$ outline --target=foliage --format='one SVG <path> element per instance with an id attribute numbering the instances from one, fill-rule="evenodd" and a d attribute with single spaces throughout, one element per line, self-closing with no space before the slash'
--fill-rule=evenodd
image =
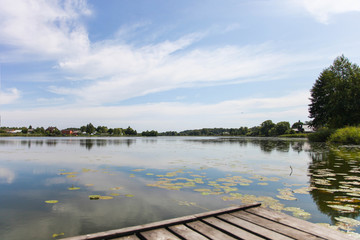
<path id="1" fill-rule="evenodd" d="M 302 133 L 304 132 L 304 128 L 303 127 L 304 123 L 299 120 L 299 121 L 294 123 L 291 127 L 292 129 L 296 129 L 300 132 Z"/>
<path id="2" fill-rule="evenodd" d="M 360 127 L 347 127 L 336 130 L 331 136 L 330 135 L 329 142 L 335 143 L 350 144 L 360 144 Z"/>
<path id="3" fill-rule="evenodd" d="M 326 142 L 334 131 L 336 130 L 327 128 L 322 128 L 317 131 L 317 132 L 309 134 L 308 137 L 309 141 L 314 142 Z"/>
<path id="4" fill-rule="evenodd" d="M 358 65 L 352 63 L 342 55 L 342 56 L 336 58 L 331 66 L 323 70 L 313 86 L 311 90 L 311 103 L 309 107 L 310 118 L 313 118 L 313 126 L 318 127 L 340 128 L 346 126 L 353 126 L 360 123 L 360 69 Z"/>
<path id="5" fill-rule="evenodd" d="M 279 136 L 279 137 L 290 138 L 307 138 L 309 134 L 305 133 L 296 133 L 292 134 L 284 134 Z"/>
<path id="6" fill-rule="evenodd" d="M 285 134 L 289 129 L 290 131 L 290 123 L 288 122 L 283 121 L 278 123 L 270 130 L 271 135 L 273 136 L 277 136 Z"/>
<path id="7" fill-rule="evenodd" d="M 23 127 L 21 131 L 23 134 L 27 134 L 28 133 L 28 129 L 25 127 Z"/>
<path id="8" fill-rule="evenodd" d="M 137 135 L 137 131 L 133 129 L 129 126 L 127 129 L 125 129 L 124 133 L 127 135 Z"/>
<path id="9" fill-rule="evenodd" d="M 143 131 L 141 135 L 144 136 L 158 136 L 158 132 L 154 130 L 150 130 L 152 131 Z"/>
<path id="10" fill-rule="evenodd" d="M 92 123 L 88 123 L 90 124 L 87 124 L 85 130 L 86 128 L 85 132 L 89 134 L 90 134 L 94 133 L 96 129 L 95 128 Z"/>
<path id="11" fill-rule="evenodd" d="M 107 133 L 108 132 L 108 128 L 105 126 L 98 126 L 96 129 L 97 132 L 101 134 L 103 133 Z"/>
<path id="12" fill-rule="evenodd" d="M 119 128 L 114 128 L 113 133 L 115 135 L 123 135 L 123 131 L 124 133 L 123 129 Z"/>
<path id="13" fill-rule="evenodd" d="M 276 126 L 275 125 L 271 120 L 267 120 L 262 123 L 261 123 L 260 127 L 260 131 L 261 135 L 266 136 L 270 136 L 271 132 L 269 131 Z"/>

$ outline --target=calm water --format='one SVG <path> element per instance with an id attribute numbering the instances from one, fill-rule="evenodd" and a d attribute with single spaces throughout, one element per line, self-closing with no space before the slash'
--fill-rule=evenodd
<path id="1" fill-rule="evenodd" d="M 266 206 L 315 223 L 326 223 L 339 226 L 344 229 L 360 232 L 356 225 L 360 222 L 350 220 L 359 218 L 360 186 L 360 170 L 359 147 L 347 147 L 340 149 L 329 149 L 322 145 L 310 144 L 304 140 L 290 140 L 247 138 L 229 138 L 159 137 L 157 138 L 0 138 L 0 239 L 52 239 L 114 229 L 182 216 L 254 201 L 261 202 Z M 90 195 L 98 195 L 96 200 L 90 200 Z"/>

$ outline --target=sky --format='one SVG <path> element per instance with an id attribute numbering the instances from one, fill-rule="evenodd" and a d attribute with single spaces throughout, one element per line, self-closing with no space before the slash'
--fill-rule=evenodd
<path id="1" fill-rule="evenodd" d="M 1 125 L 11 127 L 41 127 L 55 126 L 60 129 L 83 126 L 91 122 L 94 126 L 123 127 L 130 126 L 138 131 L 153 130 L 162 132 L 215 127 L 233 128 L 257 126 L 269 119 L 276 123 L 282 121 L 293 123 L 299 120 L 307 122 L 310 90 L 322 70 L 330 66 L 336 57 L 344 54 L 352 63 L 360 63 L 360 0 L 190 0 L 173 1 L 161 0 L 72 0 L 0 0 L 0 105 Z"/>

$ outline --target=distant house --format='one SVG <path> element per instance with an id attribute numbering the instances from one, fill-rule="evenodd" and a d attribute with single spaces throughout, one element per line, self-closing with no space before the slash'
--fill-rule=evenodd
<path id="1" fill-rule="evenodd" d="M 310 126 L 311 125 L 308 125 L 304 124 L 303 126 L 302 124 L 303 133 L 311 133 L 315 132 L 315 128 Z M 292 129 L 296 132 L 299 132 L 299 129 Z"/>
<path id="2" fill-rule="evenodd" d="M 18 129 L 17 130 L 11 129 L 10 129 L 6 132 L 9 133 L 13 133 L 11 134 L 20 133 L 23 131 Z"/>
<path id="3" fill-rule="evenodd" d="M 309 125 L 303 125 L 302 128 L 304 129 L 304 133 L 311 133 L 315 132 L 315 128 Z"/>
<path id="4" fill-rule="evenodd" d="M 58 129 L 55 127 L 49 127 L 45 130 L 47 131 L 51 133 L 52 133 L 56 130 Z"/>
<path id="5" fill-rule="evenodd" d="M 66 130 L 61 130 L 61 134 L 66 135 L 73 135 L 74 134 L 73 130 L 69 130 L 65 129 Z"/>

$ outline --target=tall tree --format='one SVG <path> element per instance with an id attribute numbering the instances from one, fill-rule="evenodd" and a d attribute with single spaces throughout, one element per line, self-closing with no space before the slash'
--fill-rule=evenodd
<path id="1" fill-rule="evenodd" d="M 267 120 L 262 123 L 261 123 L 260 127 L 260 131 L 261 135 L 265 136 L 269 136 L 270 135 L 270 131 L 274 126 L 275 128 L 275 124 L 271 121 L 273 120 Z"/>
<path id="2" fill-rule="evenodd" d="M 309 107 L 310 118 L 313 118 L 312 125 L 316 127 L 326 126 L 332 128 L 340 128 L 349 125 L 358 125 L 360 122 L 360 70 L 359 66 L 350 62 L 347 58 L 343 55 L 336 58 L 331 66 L 323 70 L 313 86 L 311 90 L 311 103 Z"/>
<path id="3" fill-rule="evenodd" d="M 90 123 L 86 125 L 86 133 L 90 134 L 94 133 L 96 129 L 93 125 L 94 124 Z"/>

